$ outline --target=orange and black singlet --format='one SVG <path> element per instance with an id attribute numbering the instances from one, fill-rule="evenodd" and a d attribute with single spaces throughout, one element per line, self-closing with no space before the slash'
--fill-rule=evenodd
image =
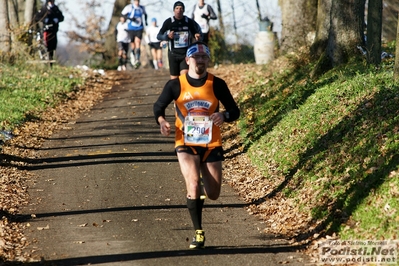
<path id="1" fill-rule="evenodd" d="M 175 143 L 176 146 L 183 145 L 188 145 L 210 147 L 222 146 L 220 128 L 214 125 L 208 117 L 219 109 L 219 101 L 216 97 L 213 90 L 213 75 L 208 74 L 206 81 L 202 86 L 196 87 L 189 85 L 185 74 L 179 77 L 181 91 L 179 97 L 175 100 L 176 116 L 176 120 L 175 124 L 176 128 Z"/>
<path id="2" fill-rule="evenodd" d="M 215 112 L 219 112 L 219 102 L 223 104 L 225 110 L 229 112 L 229 118 L 225 122 L 230 122 L 239 118 L 240 111 L 225 82 L 221 79 L 209 73 L 204 78 L 198 79 L 191 78 L 188 74 L 180 76 L 179 78 L 170 80 L 166 83 L 161 94 L 158 99 L 154 104 L 153 109 L 156 122 L 160 116 L 165 117 L 165 111 L 168 105 L 175 100 L 175 146 L 186 145 L 208 147 L 215 147 L 222 146 L 220 127 L 214 125 L 209 119 L 210 115 Z"/>

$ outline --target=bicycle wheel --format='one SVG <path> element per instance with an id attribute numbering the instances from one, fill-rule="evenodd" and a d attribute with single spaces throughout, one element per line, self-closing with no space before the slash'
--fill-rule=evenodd
<path id="1" fill-rule="evenodd" d="M 49 60 L 49 56 L 47 50 L 47 48 L 42 44 L 41 43 L 38 47 L 37 52 L 38 55 L 40 60 Z"/>

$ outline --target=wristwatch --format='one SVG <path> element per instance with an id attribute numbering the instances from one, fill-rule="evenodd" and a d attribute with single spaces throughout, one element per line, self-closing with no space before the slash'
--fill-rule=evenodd
<path id="1" fill-rule="evenodd" d="M 223 112 L 223 114 L 225 121 L 229 120 L 230 118 L 229 112 Z"/>

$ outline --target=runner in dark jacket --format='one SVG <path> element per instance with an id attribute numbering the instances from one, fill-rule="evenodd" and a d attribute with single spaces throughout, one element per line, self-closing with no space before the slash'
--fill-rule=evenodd
<path id="1" fill-rule="evenodd" d="M 192 19 L 183 15 L 185 8 L 183 2 L 177 1 L 174 5 L 174 16 L 165 20 L 157 36 L 158 40 L 163 41 L 168 41 L 169 44 L 168 53 L 169 66 L 171 79 L 177 78 L 180 75 L 187 73 L 188 69 L 188 66 L 185 61 L 185 57 L 188 46 L 195 40 L 199 41 L 202 40 L 202 35 L 200 26 Z"/>

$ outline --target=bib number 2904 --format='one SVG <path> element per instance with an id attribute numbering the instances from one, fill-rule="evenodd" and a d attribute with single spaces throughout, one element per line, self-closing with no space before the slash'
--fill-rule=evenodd
<path id="1" fill-rule="evenodd" d="M 210 117 L 197 117 L 187 116 L 185 120 L 184 127 L 184 131 L 185 143 L 190 144 L 207 144 L 211 142 L 212 138 L 212 128 L 213 122 L 208 118 Z"/>

